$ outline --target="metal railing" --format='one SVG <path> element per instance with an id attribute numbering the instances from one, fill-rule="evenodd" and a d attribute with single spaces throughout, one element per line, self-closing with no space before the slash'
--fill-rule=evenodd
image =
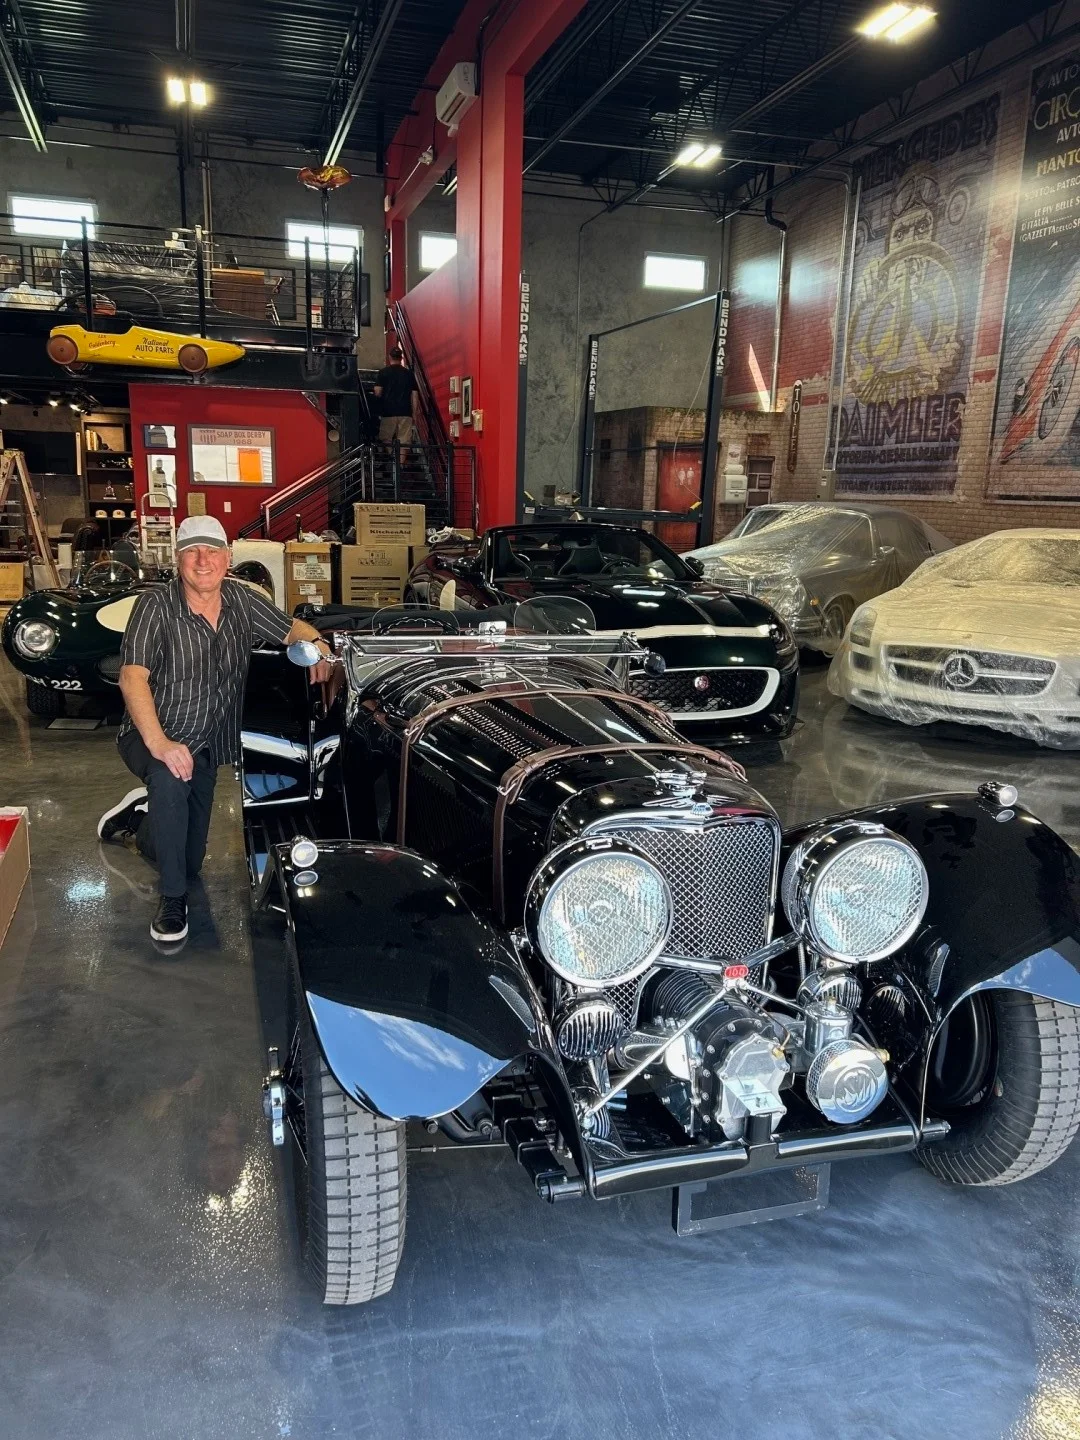
<path id="1" fill-rule="evenodd" d="M 195 229 L 164 229 L 86 220 L 69 222 L 0 214 L 0 311 L 56 312 L 91 329 L 109 329 L 132 318 L 147 326 L 175 327 L 204 336 L 221 331 L 261 332 L 312 348 L 352 346 L 361 324 L 371 323 L 361 251 L 353 247 L 307 239 L 301 246 L 282 237 L 249 236 Z M 23 233 L 32 224 L 66 230 L 64 234 L 34 236 Z"/>
<path id="2" fill-rule="evenodd" d="M 476 529 L 478 524 L 475 453 L 472 446 L 451 444 L 445 421 L 422 361 L 404 308 L 399 303 L 387 310 L 387 323 L 403 353 L 406 365 L 411 369 L 417 384 L 418 396 L 416 423 L 422 446 L 434 465 L 445 463 L 445 468 L 435 477 L 438 484 L 449 492 L 451 512 L 457 517 L 453 523 Z"/>
<path id="3" fill-rule="evenodd" d="M 282 542 L 296 538 L 298 529 L 318 534 L 330 529 L 344 539 L 353 524 L 352 504 L 359 502 L 423 503 L 427 528 L 438 528 L 448 524 L 475 527 L 475 455 L 469 447 L 400 446 L 396 443 L 391 446 L 364 443 L 351 449 L 270 497 L 262 506 L 258 517 L 239 532 L 242 538 L 255 536 Z M 457 509 L 455 497 L 461 493 L 470 497 L 468 510 Z"/>

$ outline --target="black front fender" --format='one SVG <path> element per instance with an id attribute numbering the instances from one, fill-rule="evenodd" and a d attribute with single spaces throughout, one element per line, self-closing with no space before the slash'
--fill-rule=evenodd
<path id="1" fill-rule="evenodd" d="M 878 822 L 911 842 L 923 859 L 929 879 L 929 900 L 924 923 L 908 950 L 897 958 L 934 1000 L 939 1018 L 944 1018 L 964 996 L 985 988 L 1013 988 L 1072 1005 L 1080 1005 L 1080 857 L 1053 830 L 1020 806 L 1004 810 L 973 795 L 942 794 L 915 798 L 832 817 Z M 784 838 L 787 848 L 818 826 L 808 826 Z M 940 944 L 948 945 L 948 955 L 940 959 Z"/>
<path id="2" fill-rule="evenodd" d="M 470 909 L 453 883 L 422 855 L 394 846 L 337 841 L 321 845 L 313 879 L 300 883 L 284 845 L 275 852 L 302 985 L 325 1061 L 341 1087 L 363 1105 L 390 1119 L 426 1118 L 447 1113 L 466 1101 L 513 1060 L 530 1052 L 553 1053 L 550 1031 L 538 995 L 505 935 Z"/>

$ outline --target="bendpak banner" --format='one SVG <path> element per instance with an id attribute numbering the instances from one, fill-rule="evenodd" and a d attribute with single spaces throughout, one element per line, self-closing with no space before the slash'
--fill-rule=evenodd
<path id="1" fill-rule="evenodd" d="M 1009 281 L 986 493 L 994 498 L 1047 499 L 1080 499 L 1080 178 L 1080 54 L 1079 50 L 1033 70 L 1023 166 Z"/>
<path id="2" fill-rule="evenodd" d="M 837 457 L 838 494 L 874 496 L 948 494 L 954 489 L 970 379 L 1000 102 L 996 93 L 921 127 L 866 157 L 856 168 L 862 179 Z"/>

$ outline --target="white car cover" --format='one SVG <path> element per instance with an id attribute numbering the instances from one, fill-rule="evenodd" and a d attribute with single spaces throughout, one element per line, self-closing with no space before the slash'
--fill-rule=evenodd
<path id="1" fill-rule="evenodd" d="M 862 605 L 853 616 L 827 676 L 830 692 L 865 710 L 911 725 L 945 721 L 991 727 L 1053 747 L 1080 748 L 1080 530 L 1035 529 L 1000 531 L 928 560 L 901 586 Z"/>

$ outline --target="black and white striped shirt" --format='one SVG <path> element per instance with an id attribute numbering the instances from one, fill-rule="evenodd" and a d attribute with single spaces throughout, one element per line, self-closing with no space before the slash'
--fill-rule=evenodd
<path id="1" fill-rule="evenodd" d="M 120 664 L 139 666 L 149 671 L 149 684 L 161 727 L 170 739 L 185 744 L 192 753 L 206 749 L 217 766 L 239 760 L 243 691 L 253 646 L 258 642 L 283 643 L 294 622 L 258 590 L 228 577 L 222 583 L 220 615 L 216 631 L 203 616 L 190 612 L 179 579 L 144 591 L 134 607 L 123 638 Z M 126 713 L 118 740 L 135 728 Z"/>

